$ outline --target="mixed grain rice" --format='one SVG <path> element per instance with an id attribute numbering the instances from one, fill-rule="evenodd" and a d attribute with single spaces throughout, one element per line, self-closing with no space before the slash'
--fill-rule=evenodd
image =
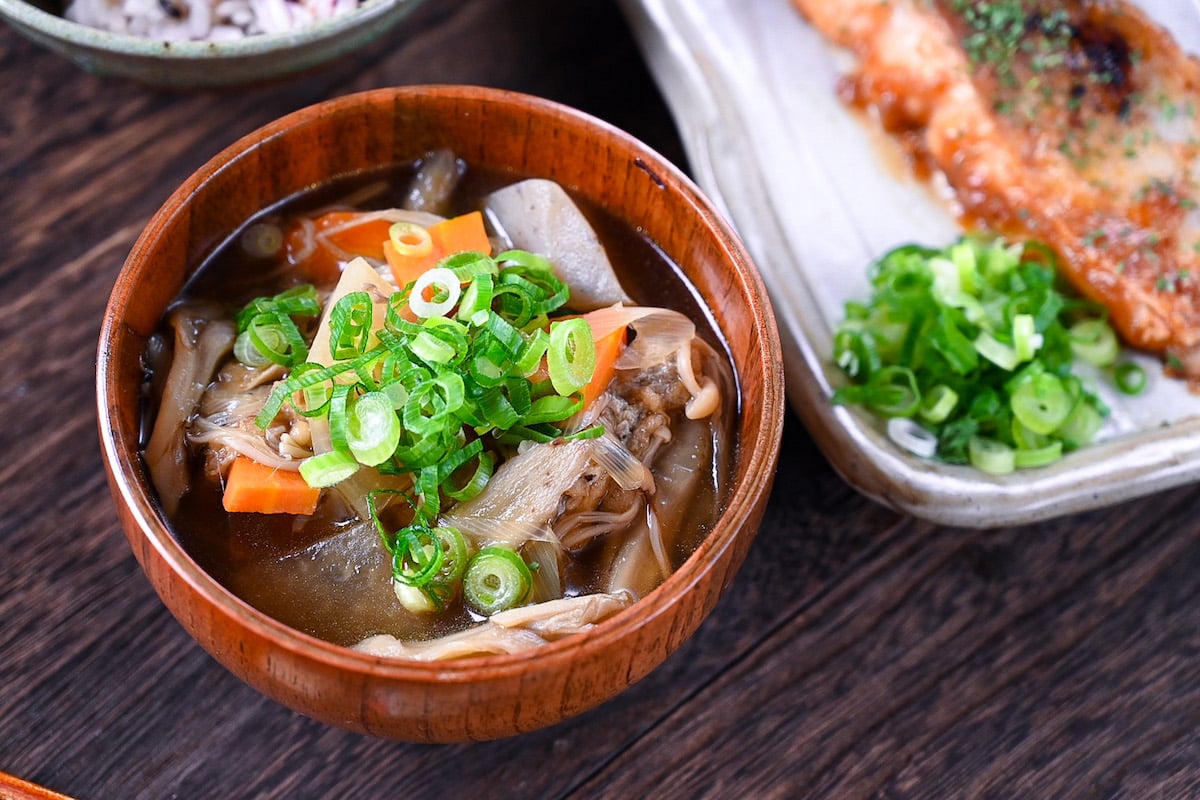
<path id="1" fill-rule="evenodd" d="M 167 41 L 231 41 L 254 35 L 291 32 L 358 7 L 360 0 L 70 0 L 65 11 L 65 17 L 75 22 L 108 31 Z"/>

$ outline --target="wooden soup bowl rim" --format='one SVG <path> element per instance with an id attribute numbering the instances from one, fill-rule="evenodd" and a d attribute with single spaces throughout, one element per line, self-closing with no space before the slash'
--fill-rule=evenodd
<path id="1" fill-rule="evenodd" d="M 761 519 L 777 465 L 784 410 L 780 340 L 764 284 L 737 235 L 688 177 L 667 160 L 630 135 L 590 115 L 552 101 L 515 92 L 466 86 L 433 85 L 378 89 L 340 97 L 295 111 L 237 140 L 190 176 L 154 215 L 134 245 L 116 281 L 103 322 L 97 360 L 98 425 L 108 479 L 134 554 L 167 607 L 200 644 L 235 674 L 286 705 L 331 722 L 319 698 L 304 709 L 278 695 L 270 679 L 247 674 L 216 639 L 204 640 L 208 631 L 227 625 L 292 657 L 294 662 L 355 676 L 360 682 L 408 684 L 474 684 L 515 679 L 528 672 L 565 669 L 581 655 L 594 655 L 619 643 L 662 615 L 683 613 L 678 608 L 740 541 L 740 550 L 725 568 L 721 585 L 701 595 L 706 607 L 694 610 L 680 631 L 672 624 L 666 651 L 607 695 L 611 696 L 658 665 L 699 626 L 735 574 Z M 383 104 L 419 103 L 440 97 L 550 111 L 565 125 L 583 126 L 636 158 L 656 177 L 682 196 L 736 272 L 735 277 L 755 329 L 754 358 L 761 366 L 761 402 L 753 409 L 741 408 L 743 429 L 749 423 L 754 439 L 740 442 L 735 481 L 720 519 L 687 560 L 652 593 L 589 631 L 526 652 L 435 662 L 420 662 L 367 655 L 296 630 L 255 609 L 210 577 L 179 544 L 159 508 L 141 461 L 135 431 L 126 436 L 109 401 L 119 397 L 122 375 L 114 344 L 127 349 L 138 335 L 123 322 L 137 295 L 137 281 L 149 267 L 146 259 L 169 224 L 187 211 L 187 199 L 220 172 L 290 130 L 342 109 Z M 364 718 L 335 721 L 355 730 L 393 735 L 364 711 Z M 179 593 L 193 595 L 178 607 Z M 200 598 L 202 610 L 186 606 Z"/>

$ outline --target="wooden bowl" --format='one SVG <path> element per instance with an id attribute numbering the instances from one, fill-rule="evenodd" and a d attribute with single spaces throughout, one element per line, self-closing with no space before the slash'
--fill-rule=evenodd
<path id="1" fill-rule="evenodd" d="M 654 669 L 697 629 L 734 577 L 758 529 L 777 463 L 784 407 L 780 344 L 769 302 L 758 274 L 739 239 L 688 178 L 645 145 L 594 118 L 551 102 L 513 93 L 466 87 L 414 87 L 373 91 L 336 99 L 294 113 L 236 142 L 202 168 L 168 199 L 139 238 L 119 275 L 106 313 L 98 349 L 99 428 L 110 486 L 133 552 L 165 604 L 194 638 L 228 669 L 265 694 L 305 714 L 351 730 L 411 741 L 442 742 L 496 738 L 545 727 L 602 703 Z M 708 304 L 730 347 L 741 393 L 736 473 L 726 510 L 709 536 L 675 573 L 647 597 L 587 633 L 520 654 L 426 664 L 368 656 L 292 630 L 239 600 L 198 567 L 170 531 L 139 453 L 141 358 L 148 338 L 198 263 L 255 212 L 329 178 L 380 165 L 411 162 L 432 148 L 449 146 L 469 163 L 555 179 L 640 229 L 679 265 Z"/>

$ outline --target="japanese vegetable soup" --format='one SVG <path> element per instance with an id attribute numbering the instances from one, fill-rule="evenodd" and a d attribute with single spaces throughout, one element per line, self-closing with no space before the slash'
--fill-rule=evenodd
<path id="1" fill-rule="evenodd" d="M 647 594 L 681 564 L 716 523 L 735 459 L 736 385 L 720 339 L 679 270 L 633 229 L 600 210 L 580 203 L 556 183 L 475 169 L 448 152 L 435 152 L 406 167 L 335 182 L 253 218 L 193 276 L 148 347 L 145 459 L 165 512 L 184 547 L 207 572 L 253 606 L 298 630 L 371 653 L 420 660 L 518 651 L 586 630 Z"/>

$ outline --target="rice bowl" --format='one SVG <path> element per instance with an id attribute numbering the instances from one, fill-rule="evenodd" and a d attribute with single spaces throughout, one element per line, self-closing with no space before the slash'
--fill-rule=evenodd
<path id="1" fill-rule="evenodd" d="M 358 0 L 175 0 L 69 0 L 63 16 L 73 22 L 119 34 L 127 34 L 168 41 L 234 41 L 248 36 L 290 33 L 354 10 L 360 5 Z"/>
<path id="2" fill-rule="evenodd" d="M 243 36 L 228 41 L 155 38 L 113 32 L 72 21 L 23 0 L 0 0 L 0 16 L 27 38 L 73 61 L 87 72 L 135 80 L 159 87 L 188 89 L 241 86 L 279 78 L 316 67 L 352 51 L 383 35 L 419 6 L 421 0 L 365 0 L 356 8 L 286 32 Z"/>

